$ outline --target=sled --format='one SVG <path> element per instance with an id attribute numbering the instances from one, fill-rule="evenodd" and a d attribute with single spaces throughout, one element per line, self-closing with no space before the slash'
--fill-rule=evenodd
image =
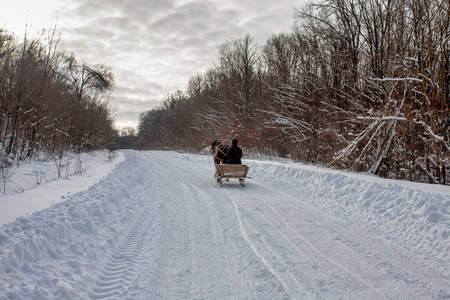
<path id="1" fill-rule="evenodd" d="M 218 184 L 218 185 L 222 187 L 224 177 L 228 180 L 230 178 L 237 178 L 239 179 L 239 183 L 243 186 L 245 186 L 245 178 L 247 178 L 247 175 L 249 168 L 247 165 L 239 164 L 215 164 L 216 170 L 216 172 L 215 177 Z"/>

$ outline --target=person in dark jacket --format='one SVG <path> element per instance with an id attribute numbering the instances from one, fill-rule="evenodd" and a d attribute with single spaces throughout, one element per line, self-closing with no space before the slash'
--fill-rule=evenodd
<path id="1" fill-rule="evenodd" d="M 227 158 L 228 164 L 242 164 L 241 160 L 242 156 L 242 150 L 241 148 L 237 146 L 238 142 L 237 138 L 232 140 L 232 145 L 228 150 Z"/>

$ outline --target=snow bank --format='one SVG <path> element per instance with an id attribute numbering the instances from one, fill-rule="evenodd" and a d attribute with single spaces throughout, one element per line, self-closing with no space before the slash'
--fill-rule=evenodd
<path id="1" fill-rule="evenodd" d="M 64 179 L 58 179 L 57 169 L 54 162 L 50 161 L 37 161 L 25 162 L 11 170 L 12 175 L 7 181 L 5 193 L 0 193 L 0 201 L 2 209 L 0 211 L 0 226 L 12 221 L 21 216 L 24 216 L 47 208 L 51 205 L 64 200 L 71 195 L 89 188 L 100 180 L 111 171 L 114 166 L 124 160 L 124 154 L 119 152 L 111 159 L 110 153 L 99 151 L 79 155 L 75 155 L 69 162 L 71 167 L 67 168 L 67 173 L 68 177 Z"/>
<path id="2" fill-rule="evenodd" d="M 290 163 L 250 160 L 242 161 L 250 167 L 249 175 L 256 180 L 280 188 L 288 193 L 300 195 L 304 198 L 352 218 L 358 218 L 363 222 L 369 224 L 373 230 L 383 232 L 395 242 L 402 243 L 406 242 L 410 246 L 440 259 L 448 259 L 450 248 L 449 242 L 450 226 L 450 187 L 443 186 L 384 179 L 373 176 L 346 172 L 289 162 Z M 185 154 L 180 154 L 187 160 L 196 160 L 200 163 L 207 164 L 213 164 L 211 157 Z"/>
<path id="3" fill-rule="evenodd" d="M 403 187 L 395 183 L 382 183 L 362 178 L 353 178 L 345 174 L 332 172 L 307 170 L 294 166 L 285 166 L 277 164 L 249 163 L 257 176 L 268 181 L 278 180 L 288 186 L 290 190 L 305 195 L 310 199 L 332 209 L 337 209 L 344 213 L 353 215 L 370 222 L 375 230 L 383 231 L 399 242 L 403 240 L 408 241 L 416 248 L 422 248 L 434 256 L 444 258 L 448 255 L 449 250 L 450 214 L 449 215 L 450 197 L 446 195 L 426 192 L 417 188 Z"/>
<path id="4" fill-rule="evenodd" d="M 26 217 L 20 217 L 13 222 L 3 225 L 0 230 L 0 291 L 8 291 L 6 297 L 12 299 L 88 299 L 88 294 L 82 294 L 84 288 L 92 283 L 92 276 L 98 272 L 99 265 L 111 253 L 116 233 L 126 230 L 123 225 L 129 223 L 134 211 L 139 210 L 145 197 L 140 197 L 124 204 L 123 200 L 128 198 L 127 189 L 137 189 L 144 183 L 134 178 L 129 179 L 117 172 L 110 179 L 77 194 L 66 197 L 66 201 L 57 203 L 49 208 L 35 213 Z"/>

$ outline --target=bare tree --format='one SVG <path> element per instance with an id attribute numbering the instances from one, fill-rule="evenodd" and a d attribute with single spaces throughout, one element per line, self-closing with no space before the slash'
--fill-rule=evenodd
<path id="1" fill-rule="evenodd" d="M 34 157 L 40 150 L 60 154 L 67 150 L 86 150 L 107 147 L 112 133 L 112 112 L 107 101 L 98 99 L 104 99 L 104 94 L 112 88 L 113 80 L 112 74 L 105 68 L 85 68 L 79 72 L 81 81 L 75 81 L 77 71 L 66 73 L 74 64 L 74 55 L 69 60 L 64 48 L 60 43 L 60 37 L 56 29 L 48 31 L 44 30 L 40 36 L 30 39 L 27 35 L 21 44 L 11 35 L 0 29 L 0 139 L 0 157 L 17 162 Z M 60 74 L 72 74 L 73 77 L 65 77 Z M 74 119 L 75 110 L 78 114 L 76 122 Z M 82 144 L 90 146 L 83 149 Z M 70 82 L 68 78 L 75 80 Z"/>

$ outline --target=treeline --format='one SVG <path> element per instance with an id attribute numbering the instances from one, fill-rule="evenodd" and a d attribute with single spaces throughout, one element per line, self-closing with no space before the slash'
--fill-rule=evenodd
<path id="1" fill-rule="evenodd" d="M 61 157 L 67 151 L 77 152 L 108 148 L 112 147 L 113 127 L 113 115 L 108 100 L 108 92 L 112 90 L 114 83 L 113 75 L 109 69 L 104 66 L 90 66 L 78 62 L 73 54 L 68 52 L 62 45 L 59 35 L 56 30 L 43 31 L 41 35 L 35 38 L 25 37 L 21 43 L 4 29 L 0 29 L 0 158 L 2 170 L 7 167 L 14 161 L 19 161 L 31 158 L 42 152 Z"/>
<path id="2" fill-rule="evenodd" d="M 324 164 L 350 170 L 369 172 L 383 177 L 446 184 L 449 164 L 450 80 L 450 5 L 448 0 L 327 0 L 307 5 L 297 11 L 296 26 L 288 33 L 275 34 L 260 46 L 254 44 L 249 35 L 225 43 L 220 47 L 216 65 L 205 72 L 191 77 L 185 92 L 177 92 L 168 96 L 160 107 L 141 114 L 139 122 L 138 147 L 145 149 L 174 149 L 199 150 L 208 146 L 213 139 L 228 141 L 237 136 L 247 150 L 268 154 L 287 155 L 298 161 Z"/>
<path id="3" fill-rule="evenodd" d="M 136 138 L 136 129 L 132 127 L 125 127 L 120 129 L 120 131 L 117 131 L 114 137 L 115 143 L 117 149 L 131 149 L 135 148 Z"/>

